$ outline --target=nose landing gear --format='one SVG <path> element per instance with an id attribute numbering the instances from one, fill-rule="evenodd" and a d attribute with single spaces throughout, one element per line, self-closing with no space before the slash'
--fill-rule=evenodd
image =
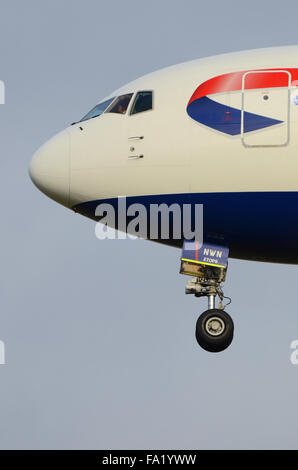
<path id="1" fill-rule="evenodd" d="M 224 311 L 223 298 L 229 299 L 227 305 L 231 302 L 230 298 L 224 296 L 221 286 L 225 279 L 228 262 L 228 248 L 216 245 L 204 244 L 200 247 L 197 241 L 191 242 L 185 241 L 182 254 L 180 273 L 195 276 L 187 282 L 186 293 L 195 295 L 197 297 L 207 296 L 208 300 L 208 310 L 201 314 L 197 321 L 196 328 L 196 338 L 199 345 L 208 352 L 219 352 L 225 350 L 231 343 L 233 338 L 234 328 L 233 319 Z M 217 295 L 219 298 L 218 308 L 215 307 L 215 302 Z"/>

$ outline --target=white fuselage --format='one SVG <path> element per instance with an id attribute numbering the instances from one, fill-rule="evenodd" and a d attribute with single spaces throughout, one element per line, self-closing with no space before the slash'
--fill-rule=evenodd
<path id="1" fill-rule="evenodd" d="M 297 220 L 298 194 L 298 46 L 290 46 L 227 54 L 196 60 L 167 68 L 145 76 L 115 91 L 105 99 L 133 94 L 125 114 L 104 112 L 97 117 L 76 123 L 60 133 L 38 150 L 31 163 L 30 173 L 33 180 L 40 189 L 58 202 L 87 216 L 96 218 L 93 212 L 95 202 L 115 199 L 119 196 L 150 202 L 183 202 L 204 203 L 204 236 L 213 241 L 219 240 L 229 246 L 232 256 L 250 259 L 286 262 L 298 262 Z M 142 91 L 152 91 L 152 109 L 131 115 L 136 94 Z M 286 245 L 297 252 L 285 253 Z"/>

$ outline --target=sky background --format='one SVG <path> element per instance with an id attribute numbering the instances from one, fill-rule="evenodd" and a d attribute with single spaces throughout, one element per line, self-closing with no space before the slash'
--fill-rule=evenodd
<path id="1" fill-rule="evenodd" d="M 290 363 L 290 342 L 298 338 L 298 310 L 297 301 L 298 267 L 231 260 L 224 292 L 234 300 L 228 310 L 236 323 L 233 345 L 221 354 L 209 354 L 197 346 L 194 333 L 197 317 L 206 307 L 206 302 L 184 294 L 187 277 L 179 275 L 179 250 L 146 241 L 97 240 L 94 233 L 95 224 L 50 200 L 35 188 L 28 176 L 28 165 L 35 150 L 54 134 L 80 118 L 101 99 L 120 86 L 144 74 L 172 64 L 220 53 L 277 45 L 298 44 L 298 1 L 287 1 L 275 4 L 270 1 L 237 2 L 216 0 L 212 2 L 160 0 L 92 1 L 6 1 L 0 0 L 0 78 L 6 84 L 6 105 L 0 105 L 1 205 L 0 288 L 0 338 L 6 345 L 6 365 L 0 365 L 0 449 L 264 449 L 298 448 L 298 367 Z"/>

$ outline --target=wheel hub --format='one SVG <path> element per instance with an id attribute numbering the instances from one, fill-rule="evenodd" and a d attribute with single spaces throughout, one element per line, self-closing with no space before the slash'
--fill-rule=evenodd
<path id="1" fill-rule="evenodd" d="M 218 336 L 222 334 L 225 329 L 225 325 L 224 321 L 220 318 L 215 316 L 210 318 L 206 321 L 205 327 L 207 332 L 212 336 Z"/>

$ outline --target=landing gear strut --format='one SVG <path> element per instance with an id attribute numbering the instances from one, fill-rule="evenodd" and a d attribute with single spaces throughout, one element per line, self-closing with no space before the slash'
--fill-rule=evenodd
<path id="1" fill-rule="evenodd" d="M 204 349 L 210 352 L 220 352 L 227 348 L 232 342 L 234 330 L 234 326 L 232 318 L 224 311 L 225 306 L 231 302 L 230 298 L 224 296 L 221 284 L 225 280 L 228 262 L 228 255 L 229 251 L 227 247 L 207 244 L 200 246 L 197 241 L 191 242 L 185 241 L 182 254 L 180 273 L 195 276 L 187 282 L 186 293 L 201 297 L 206 296 L 208 299 L 208 310 L 201 314 L 197 321 L 196 328 L 196 338 L 199 345 Z M 224 298 L 228 299 L 228 302 L 224 307 L 223 302 Z M 216 297 L 219 297 L 218 307 L 216 309 Z"/>

